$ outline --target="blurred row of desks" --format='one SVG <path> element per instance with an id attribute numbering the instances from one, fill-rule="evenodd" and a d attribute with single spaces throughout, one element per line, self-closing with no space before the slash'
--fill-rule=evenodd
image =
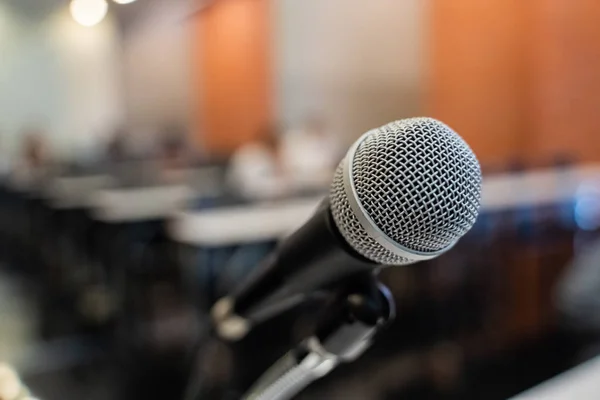
<path id="1" fill-rule="evenodd" d="M 280 238 L 297 228 L 307 219 L 322 200 L 323 196 L 317 197 L 288 199 L 284 201 L 235 206 L 198 211 L 186 210 L 177 212 L 171 227 L 171 234 L 181 242 L 198 245 L 216 246 Z M 495 211 L 530 206 L 559 203 L 573 199 L 578 193 L 594 191 L 600 196 L 600 165 L 590 165 L 566 170 L 542 170 L 519 174 L 505 174 L 485 177 L 483 183 L 482 211 Z"/>
<path id="2" fill-rule="evenodd" d="M 283 237 L 298 227 L 307 219 L 322 200 L 326 191 L 319 195 L 303 196 L 270 201 L 250 202 L 225 206 L 219 205 L 218 196 L 210 207 L 195 207 L 191 206 L 204 196 L 215 196 L 214 183 L 207 184 L 207 190 L 200 185 L 182 185 L 178 184 L 136 187 L 115 187 L 112 178 L 106 175 L 92 175 L 88 176 L 54 178 L 44 189 L 44 195 L 56 209 L 84 207 L 90 209 L 94 218 L 108 222 L 129 222 L 152 219 L 168 219 L 170 235 L 177 241 L 198 246 L 217 246 L 274 240 Z M 482 211 L 492 211 L 556 203 L 572 199 L 581 193 L 600 193 L 600 165 L 588 165 L 570 168 L 538 170 L 529 172 L 486 176 L 483 182 Z"/>

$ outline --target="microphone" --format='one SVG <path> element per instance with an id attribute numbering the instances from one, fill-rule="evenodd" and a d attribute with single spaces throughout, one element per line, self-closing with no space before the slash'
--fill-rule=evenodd
<path id="1" fill-rule="evenodd" d="M 329 195 L 306 223 L 287 239 L 231 294 L 217 301 L 211 311 L 217 332 L 223 339 L 238 340 L 245 336 L 252 326 L 306 299 L 309 295 L 338 283 L 343 278 L 360 271 L 371 271 L 383 266 L 405 265 L 437 257 L 450 249 L 474 225 L 480 206 L 482 180 L 480 167 L 475 155 L 461 137 L 445 124 L 433 118 L 420 117 L 396 121 L 367 132 L 356 141 L 336 169 Z"/>

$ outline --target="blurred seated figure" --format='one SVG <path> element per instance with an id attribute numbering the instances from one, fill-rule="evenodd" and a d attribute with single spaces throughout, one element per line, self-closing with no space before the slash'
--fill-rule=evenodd
<path id="1" fill-rule="evenodd" d="M 130 165 L 127 164 L 132 159 L 129 147 L 127 131 L 121 127 L 114 130 L 108 141 L 105 145 L 104 153 L 101 157 L 100 162 L 100 168 L 102 172 L 107 173 L 117 179 L 122 184 L 129 181 L 128 176 L 130 173 Z"/>
<path id="2" fill-rule="evenodd" d="M 191 156 L 185 135 L 179 128 L 171 127 L 166 130 L 160 143 L 158 164 L 159 178 L 162 182 L 169 183 L 180 183 L 185 182 L 189 178 L 188 174 L 191 161 Z"/>
<path id="3" fill-rule="evenodd" d="M 19 188 L 26 189 L 30 188 L 38 184 L 48 172 L 50 167 L 50 160 L 44 139 L 40 131 L 36 130 L 31 130 L 25 133 L 20 158 L 15 164 L 11 174 L 13 183 Z"/>
<path id="4" fill-rule="evenodd" d="M 135 137 L 126 129 L 122 127 L 115 130 L 106 146 L 105 154 L 103 162 L 103 169 L 107 171 L 117 181 L 119 186 L 127 187 L 132 186 L 137 186 L 150 183 L 156 178 L 156 171 L 149 161 L 151 157 L 146 148 L 144 147 L 145 143 L 137 143 L 140 139 Z"/>
<path id="5" fill-rule="evenodd" d="M 288 184 L 282 166 L 279 131 L 274 126 L 263 130 L 254 141 L 246 144 L 237 149 L 230 160 L 227 175 L 227 182 L 235 193 L 249 199 L 270 199 L 284 196 L 288 191 Z"/>
<path id="6" fill-rule="evenodd" d="M 11 162 L 9 154 L 6 153 L 4 148 L 0 146 L 0 183 L 4 183 L 4 181 L 8 175 L 9 175 L 10 171 Z"/>
<path id="7" fill-rule="evenodd" d="M 284 135 L 282 146 L 282 158 L 287 176 L 295 191 L 326 189 L 330 185 L 334 169 L 339 161 L 339 149 L 329 131 L 327 125 L 323 119 L 318 117 L 312 117 L 307 119 L 301 128 L 291 130 Z"/>
<path id="8" fill-rule="evenodd" d="M 127 151 L 127 147 L 125 135 L 125 131 L 122 129 L 117 129 L 113 134 L 109 141 L 107 145 L 106 152 L 106 161 L 109 163 L 117 163 L 123 161 L 126 157 Z"/>

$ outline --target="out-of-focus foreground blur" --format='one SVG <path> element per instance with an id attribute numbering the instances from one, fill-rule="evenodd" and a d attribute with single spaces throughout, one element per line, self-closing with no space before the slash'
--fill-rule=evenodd
<path id="1" fill-rule="evenodd" d="M 335 166 L 361 133 L 397 119 L 425 115 L 440 119 L 459 133 L 478 155 L 484 173 L 483 202 L 477 224 L 453 249 L 435 260 L 382 270 L 381 278 L 397 300 L 397 317 L 360 359 L 339 368 L 298 395 L 305 399 L 507 399 L 600 354 L 600 54 L 600 2 L 591 0 L 0 0 L 0 400 L 197 399 L 193 392 L 198 385 L 214 385 L 214 399 L 241 397 L 233 386 L 241 360 L 231 347 L 205 344 L 210 306 L 232 290 L 285 236 L 300 227 L 327 193 Z M 255 357 L 278 351 L 277 339 L 298 338 L 310 321 L 310 313 L 276 322 L 248 354 Z"/>

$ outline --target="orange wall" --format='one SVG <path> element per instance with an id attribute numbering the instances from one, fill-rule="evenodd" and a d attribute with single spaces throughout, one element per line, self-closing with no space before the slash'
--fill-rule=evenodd
<path id="1" fill-rule="evenodd" d="M 199 13 L 194 19 L 193 61 L 195 66 L 197 102 L 196 123 L 199 140 L 206 149 L 216 154 L 228 154 L 240 144 L 252 139 L 263 126 L 272 121 L 272 111 L 271 65 L 269 0 L 220 0 Z"/>
<path id="2" fill-rule="evenodd" d="M 530 164 L 547 163 L 560 154 L 569 154 L 582 161 L 600 161 L 600 40 L 600 2 L 593 0 L 485 0 L 432 0 L 430 11 L 429 54 L 429 70 L 427 100 L 429 113 L 453 126 L 472 146 L 484 165 L 499 166 L 514 158 L 520 158 Z"/>
<path id="3" fill-rule="evenodd" d="M 531 49 L 533 61 L 532 70 L 532 102 L 529 110 L 535 134 L 531 148 L 536 157 L 548 157 L 559 152 L 576 155 L 580 161 L 600 161 L 600 3 L 596 0 L 535 0 L 536 8 L 535 19 L 531 25 L 535 44 Z"/>
<path id="4" fill-rule="evenodd" d="M 514 12 L 524 5 L 522 0 L 432 0 L 428 53 L 429 72 L 427 94 L 427 113 L 447 123 L 464 137 L 484 164 L 494 164 L 518 155 L 522 140 L 524 75 L 523 70 L 523 34 L 522 13 Z"/>

